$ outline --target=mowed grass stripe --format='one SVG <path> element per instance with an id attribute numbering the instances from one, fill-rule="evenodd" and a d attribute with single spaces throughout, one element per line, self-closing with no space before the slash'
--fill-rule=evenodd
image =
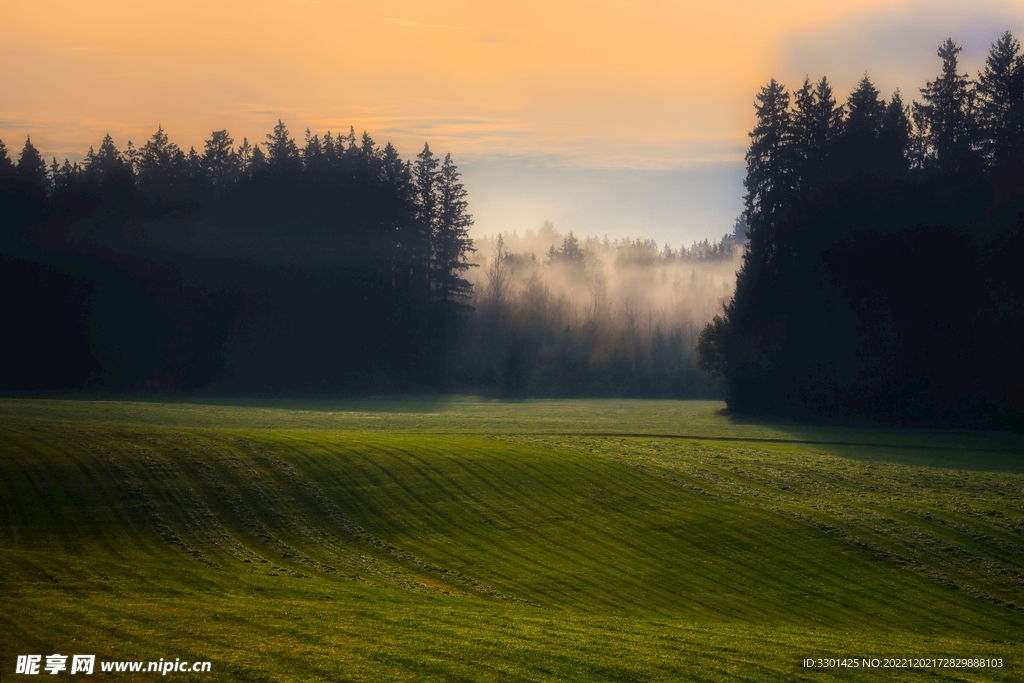
<path id="1" fill-rule="evenodd" d="M 606 535 L 596 524 L 587 524 L 584 519 L 607 520 L 607 514 L 613 512 L 602 504 L 599 497 L 581 514 L 576 507 L 583 501 L 575 493 L 581 486 L 594 486 L 594 479 L 588 467 L 572 462 L 573 471 L 562 477 L 562 481 L 572 481 L 572 487 L 561 487 L 562 495 L 569 494 L 570 501 L 563 501 L 555 497 L 525 497 L 519 504 L 528 510 L 527 519 L 533 518 L 534 522 L 517 525 L 518 529 L 508 534 L 513 546 L 512 552 L 496 556 L 493 549 L 487 554 L 488 566 L 493 566 L 510 557 L 522 558 L 524 548 L 540 548 L 539 557 L 549 558 L 553 563 L 531 562 L 531 573 L 536 574 L 538 569 L 550 571 L 538 575 L 539 584 L 548 585 L 564 583 L 564 577 L 571 576 L 587 585 L 587 592 L 600 592 L 600 585 L 615 585 L 634 573 L 631 568 L 637 556 L 627 551 L 635 546 L 631 539 L 618 535 L 609 543 Z M 613 479 L 617 490 L 624 490 L 632 494 L 626 481 L 634 476 L 633 472 L 622 468 L 614 472 L 602 472 L 605 479 Z M 588 554 L 582 555 L 560 542 L 561 537 L 567 534 L 584 538 L 588 541 Z M 516 457 L 512 470 L 532 467 L 535 480 L 545 481 L 549 478 L 539 476 L 531 461 L 524 462 Z M 553 502 L 540 511 L 533 505 L 537 500 Z M 476 463 L 481 460 L 460 458 L 455 461 Z M 553 527 L 558 527 L 558 535 L 554 536 L 547 532 Z M 430 511 L 418 511 L 415 516 L 428 515 Z M 510 474 L 503 479 L 508 482 L 515 474 Z M 526 539 L 520 538 L 524 531 L 530 535 Z M 661 604 L 650 599 L 647 604 Z M 498 482 L 485 481 L 489 486 Z M 596 578 L 587 580 L 588 575 Z"/>
<path id="2" fill-rule="evenodd" d="M 871 527 L 865 504 L 886 506 L 916 504 L 923 498 L 906 492 L 924 490 L 904 477 L 892 476 L 891 470 L 906 473 L 904 465 L 880 467 L 873 458 L 858 470 L 863 478 L 889 483 L 889 492 L 882 484 L 872 485 L 872 497 L 866 502 L 860 486 L 852 485 L 846 489 L 830 484 L 825 491 L 815 489 L 816 478 L 797 474 L 801 472 L 858 467 L 831 455 L 803 447 L 795 452 L 777 448 L 767 453 L 696 443 L 674 449 L 639 439 L 627 461 L 671 473 L 670 479 L 724 500 L 779 512 L 808 522 L 865 550 L 868 554 L 915 571 L 924 570 L 931 580 L 947 584 L 942 575 L 950 572 L 950 560 L 934 547 L 921 547 L 911 530 L 896 526 Z M 967 556 L 959 565 L 971 585 L 991 578 L 992 572 L 987 573 L 991 547 L 982 547 L 976 555 L 962 548 L 955 548 L 957 557 Z M 938 498 L 926 492 L 922 502 L 934 504 L 935 500 L 951 501 L 954 506 L 970 508 L 965 497 L 957 493 L 965 477 L 963 469 L 945 470 L 948 486 Z M 997 575 L 1003 577 L 1002 589 L 1010 588 L 1019 594 L 1022 585 L 1019 558 L 1014 557 L 1011 564 L 999 568 Z M 1019 475 L 984 473 L 967 479 L 991 481 L 999 497 L 1005 494 L 993 484 L 998 479 L 1004 487 L 1011 481 L 1021 482 Z M 751 478 L 723 476 L 723 471 L 735 474 L 745 467 L 759 472 Z M 934 481 L 937 469 L 919 470 L 922 479 Z M 763 480 L 776 476 L 778 487 L 762 486 Z M 582 440 L 582 448 L 590 450 L 598 441 Z M 608 447 L 605 454 L 615 457 L 621 451 Z M 993 493 L 991 489 L 978 487 L 974 494 Z M 973 530 L 970 537 L 975 540 L 985 535 Z M 1018 511 L 1016 524 L 1019 528 L 1021 516 Z M 916 520 L 924 520 L 924 514 L 918 514 Z M 642 451 L 642 457 L 632 457 Z"/>
<path id="3" fill-rule="evenodd" d="M 388 537 L 391 542 L 407 541 L 411 537 L 436 534 L 438 529 L 446 529 L 448 537 L 457 536 L 468 540 L 467 547 L 473 546 L 476 533 L 490 525 L 488 520 L 476 508 L 463 508 L 465 519 L 453 524 L 445 509 L 440 509 L 436 502 L 428 501 L 418 496 L 409 496 L 403 500 L 394 493 L 404 489 L 387 486 L 373 474 L 384 469 L 394 472 L 398 463 L 392 461 L 393 455 L 380 450 L 374 441 L 373 446 L 361 456 L 362 461 L 370 465 L 369 480 L 376 489 L 373 494 L 384 496 L 373 507 L 378 510 L 387 510 L 389 515 L 363 520 L 366 525 L 377 533 L 387 535 L 397 526 L 409 528 L 402 538 Z M 517 548 L 510 548 L 506 554 L 522 554 L 534 543 L 539 543 L 541 548 L 555 547 L 552 539 L 544 538 L 543 525 L 550 523 L 552 514 L 565 515 L 564 510 L 554 510 L 549 506 L 538 510 L 536 496 L 528 495 L 521 498 L 519 507 L 529 507 L 528 521 L 516 525 L 530 533 L 532 537 L 527 543 L 516 542 Z M 411 474 L 406 477 L 413 488 L 436 492 L 440 490 L 431 488 Z M 494 552 L 501 547 L 491 542 L 486 546 L 492 564 L 499 561 L 500 555 Z M 439 462 L 452 462 L 450 458 L 443 456 L 440 451 L 434 451 L 434 459 Z M 493 490 L 491 484 L 496 483 L 478 479 L 477 484 L 483 482 L 485 490 Z M 358 495 L 366 499 L 366 486 L 359 488 Z M 533 569 L 545 566 L 534 558 Z M 457 500 L 451 496 L 443 495 L 440 500 Z M 422 474 L 422 466 L 412 470 Z M 428 442 L 428 449 L 435 445 Z"/>
<path id="4" fill-rule="evenodd" d="M 559 578 L 553 583 L 560 588 L 575 578 L 575 590 L 562 592 L 566 594 L 587 594 L 597 584 L 614 584 L 622 582 L 624 572 L 614 570 L 602 570 L 602 565 L 590 559 L 601 556 L 601 552 L 590 552 L 583 554 L 574 551 L 572 546 L 559 547 L 552 552 L 542 552 L 547 548 L 552 547 L 557 539 L 543 534 L 551 522 L 551 518 L 541 515 L 538 519 L 540 540 L 529 543 L 518 542 L 514 545 L 526 548 L 533 546 L 540 548 L 544 558 L 549 561 L 542 567 L 550 567 Z M 771 567 L 765 567 L 764 562 L 751 554 L 758 542 L 744 533 L 731 538 L 722 534 L 723 528 L 720 523 L 715 529 L 715 544 L 732 543 L 732 547 L 727 548 L 731 555 L 729 566 L 733 573 L 728 578 L 739 586 L 732 594 L 743 593 L 753 589 L 754 584 L 763 583 L 762 573 Z M 380 509 L 394 510 L 399 517 L 409 515 L 418 520 L 429 519 L 430 509 L 412 506 L 412 501 L 400 502 L 393 498 L 385 505 L 380 505 Z M 805 580 L 799 575 L 788 572 L 781 572 L 789 583 L 782 581 L 782 602 L 789 598 L 794 587 Z M 785 558 L 795 550 L 791 547 L 774 546 L 765 554 L 776 563 L 781 563 L 785 566 L 788 562 Z M 816 613 L 816 618 L 823 618 L 836 607 L 844 608 L 855 611 L 859 608 L 854 600 L 842 605 L 826 605 L 824 609 Z M 858 595 L 870 603 L 878 598 L 873 599 L 856 585 L 837 591 L 849 597 Z M 510 554 L 496 554 L 492 552 L 486 556 L 486 565 L 491 566 L 509 561 Z M 575 471 L 573 476 L 566 477 L 576 485 L 588 481 Z M 580 536 L 580 528 L 561 529 L 562 534 L 569 536 Z M 801 558 L 796 564 L 822 560 L 810 557 L 796 549 Z M 473 535 L 474 539 L 491 537 L 484 528 Z M 581 573 L 596 576 L 598 580 L 581 580 L 577 577 Z M 525 463 L 521 457 L 513 461 L 525 467 L 530 467 L 532 463 L 528 458 Z M 618 547 L 627 547 L 630 543 L 621 541 L 622 537 L 631 538 L 627 533 L 619 536 Z M 374 528 L 385 532 L 397 525 L 386 522 L 384 526 Z M 459 461 L 465 463 L 475 462 L 476 458 L 460 457 Z M 538 583 L 549 585 L 553 582 L 545 575 Z M 458 550 L 466 552 L 472 549 L 472 544 L 465 544 Z M 444 563 L 444 556 L 431 556 L 432 560 Z M 744 524 L 749 523 L 749 511 L 742 515 Z M 775 523 L 774 519 L 762 523 L 765 528 Z M 593 551 L 592 538 L 588 537 L 588 550 Z M 713 584 L 707 588 L 721 594 L 717 586 Z M 532 562 L 529 568 L 536 572 L 538 562 Z M 526 571 L 512 570 L 512 574 L 528 574 Z M 719 509 L 716 521 L 721 522 L 723 518 Z M 450 527 L 449 532 L 459 532 L 459 527 Z M 805 535 L 798 539 L 801 544 L 807 541 Z M 436 452 L 434 458 L 444 458 L 443 454 Z M 422 507 L 423 499 L 416 499 L 416 503 Z M 658 487 L 647 486 L 648 492 Z M 623 477 L 615 477 L 620 485 Z M 371 520 L 366 523 L 372 527 L 375 523 Z M 492 464 L 498 461 L 492 458 L 488 462 Z M 822 557 L 827 557 L 829 552 L 823 552 Z M 770 596 L 761 600 L 772 601 Z M 652 601 L 647 601 L 653 604 L 665 604 Z M 608 566 L 618 567 L 617 562 Z M 467 518 L 472 518 L 473 514 L 467 514 Z M 663 600 L 665 596 L 658 596 L 659 600 Z M 427 439 L 425 444 L 430 444 L 431 440 Z M 678 595 L 673 602 L 679 602 Z M 709 553 L 714 557 L 714 549 Z M 894 586 L 899 589 L 899 581 Z M 511 553 L 513 559 L 518 555 Z"/>

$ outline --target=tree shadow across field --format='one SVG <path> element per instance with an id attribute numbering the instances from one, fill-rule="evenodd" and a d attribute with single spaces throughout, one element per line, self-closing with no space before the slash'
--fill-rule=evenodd
<path id="1" fill-rule="evenodd" d="M 430 413 L 450 404 L 469 401 L 466 397 L 439 394 L 425 395 L 352 395 L 248 394 L 132 393 L 102 392 L 0 392 L 0 400 L 40 400 L 90 402 L 114 402 L 147 405 L 188 405 L 233 408 L 251 408 L 277 410 L 332 413 L 347 412 Z"/>
<path id="2" fill-rule="evenodd" d="M 461 397 L 439 395 L 377 396 L 319 396 L 271 395 L 185 396 L 163 395 L 161 396 L 132 398 L 131 400 L 158 403 L 177 403 L 238 408 L 256 408 L 290 411 L 334 413 L 362 412 L 371 413 L 434 413 L 460 401 Z"/>
<path id="3" fill-rule="evenodd" d="M 764 438 L 764 442 L 818 444 L 836 456 L 867 462 L 874 461 L 911 466 L 995 472 L 1024 472 L 1024 435 L 1016 433 L 959 429 L 931 429 L 882 425 L 866 419 L 811 423 L 734 414 L 723 408 L 716 414 L 736 427 L 778 433 L 779 437 Z"/>

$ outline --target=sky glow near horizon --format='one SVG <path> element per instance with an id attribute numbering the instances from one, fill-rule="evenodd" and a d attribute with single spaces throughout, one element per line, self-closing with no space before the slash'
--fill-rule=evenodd
<path id="1" fill-rule="evenodd" d="M 227 128 L 235 139 L 261 140 L 280 117 L 300 141 L 303 131 L 366 131 L 381 144 L 391 140 L 408 160 L 428 141 L 435 152 L 450 151 L 463 172 L 479 234 L 535 228 L 549 218 L 561 232 L 651 238 L 676 245 L 725 233 L 742 207 L 743 160 L 756 90 L 773 76 L 792 89 L 809 77 L 829 76 L 841 101 L 866 70 L 886 97 L 898 86 L 908 102 L 940 68 L 934 49 L 947 35 L 964 45 L 962 68 L 975 76 L 989 46 L 1006 28 L 1024 38 L 1024 7 L 1018 2 L 987 0 L 971 3 L 868 0 L 684 3 L 662 0 L 569 2 L 526 0 L 520 2 L 293 0 L 138 2 L 127 0 L 1 2 L 0 60 L 0 138 L 16 154 L 29 134 L 46 157 L 79 159 L 109 131 L 121 149 L 129 139 L 139 147 L 160 124 L 178 145 L 200 149 L 211 130 Z"/>

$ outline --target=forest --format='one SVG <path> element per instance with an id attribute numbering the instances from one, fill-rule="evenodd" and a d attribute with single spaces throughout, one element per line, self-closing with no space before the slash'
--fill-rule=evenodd
<path id="1" fill-rule="evenodd" d="M 824 419 L 858 416 L 900 424 L 1020 429 L 1024 424 L 1024 367 L 1020 354 L 1024 328 L 1024 270 L 1020 266 L 1024 237 L 1024 61 L 1018 41 L 1007 31 L 993 44 L 976 79 L 960 71 L 960 47 L 950 38 L 939 47 L 940 73 L 920 89 L 920 100 L 905 104 L 898 90 L 886 101 L 866 74 L 841 106 L 827 78 L 807 80 L 792 93 L 773 79 L 756 94 L 756 121 L 747 155 L 745 210 L 750 239 L 731 300 L 699 334 L 699 364 L 708 375 L 725 377 L 729 409 L 738 413 Z"/>
<path id="2" fill-rule="evenodd" d="M 0 384 L 5 391 L 72 390 L 156 392 L 313 392 L 370 393 L 460 391 L 495 396 L 638 396 L 719 397 L 723 381 L 705 377 L 695 366 L 697 333 L 730 296 L 747 227 L 741 222 L 720 240 L 677 249 L 642 239 L 613 241 L 562 235 L 547 222 L 539 231 L 471 240 L 468 196 L 450 154 L 438 159 L 427 144 L 412 162 L 404 160 L 390 143 L 380 148 L 368 134 L 305 134 L 301 146 L 280 121 L 262 144 L 236 143 L 226 130 L 214 131 L 200 152 L 179 148 L 161 127 L 140 147 L 118 148 L 109 134 L 78 163 L 46 161 L 28 138 L 16 161 L 0 142 L 0 211 L 5 218 L 0 248 L 2 284 L 12 294 Z"/>
<path id="3" fill-rule="evenodd" d="M 368 134 L 306 134 L 302 149 L 280 121 L 262 144 L 236 143 L 225 130 L 213 132 L 201 151 L 180 149 L 160 127 L 143 146 L 118 149 L 109 135 L 79 163 L 46 162 L 28 139 L 15 166 L 7 149 L 0 147 L 0 211 L 4 217 L 1 278 L 11 297 L 0 388 L 7 390 L 218 391 L 261 392 L 412 389 L 443 386 L 453 344 L 467 312 L 471 217 L 459 171 L 449 155 L 439 159 L 426 144 L 413 162 L 403 160 L 391 143 L 380 148 Z"/>

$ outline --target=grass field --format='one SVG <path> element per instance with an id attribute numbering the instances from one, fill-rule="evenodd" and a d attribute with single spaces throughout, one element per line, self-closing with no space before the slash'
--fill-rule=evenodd
<path id="1" fill-rule="evenodd" d="M 438 400 L 169 402 L 6 399 L 0 410 L 0 679 L 31 680 L 14 674 L 18 654 L 96 654 L 99 660 L 199 659 L 213 662 L 210 674 L 169 673 L 168 680 L 355 681 L 1021 680 L 1024 672 L 1024 438 L 1012 435 L 756 423 L 730 419 L 715 402 Z M 1003 668 L 806 669 L 803 659 L 832 658 L 998 658 Z M 96 679 L 147 679 L 147 675 L 97 673 Z"/>

